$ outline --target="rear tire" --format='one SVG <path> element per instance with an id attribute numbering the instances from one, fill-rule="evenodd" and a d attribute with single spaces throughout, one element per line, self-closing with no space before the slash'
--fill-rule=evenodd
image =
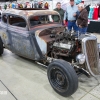
<path id="1" fill-rule="evenodd" d="M 3 45 L 3 43 L 0 37 L 0 55 L 2 55 L 4 50 Z"/>
<path id="2" fill-rule="evenodd" d="M 54 61 L 50 64 L 49 65 L 47 71 L 48 79 L 53 89 L 59 94 L 65 97 L 71 96 L 77 89 L 78 87 L 78 78 L 76 73 L 72 66 L 67 62 L 63 60 L 56 60 Z"/>

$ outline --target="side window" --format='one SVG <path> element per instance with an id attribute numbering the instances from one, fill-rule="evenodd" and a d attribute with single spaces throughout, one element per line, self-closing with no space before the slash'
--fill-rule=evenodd
<path id="1" fill-rule="evenodd" d="M 9 24 L 13 26 L 21 27 L 25 28 L 26 26 L 26 22 L 23 18 L 19 16 L 9 15 Z"/>
<path id="2" fill-rule="evenodd" d="M 5 15 L 2 16 L 2 20 L 6 25 L 7 23 L 7 16 Z"/>
<path id="3" fill-rule="evenodd" d="M 31 17 L 30 22 L 31 26 L 34 26 L 39 24 L 40 23 L 39 19 L 40 20 L 39 16 L 33 16 L 35 17 Z"/>
<path id="4" fill-rule="evenodd" d="M 34 16 L 30 18 L 30 25 L 32 26 L 44 24 L 49 23 L 49 16 L 48 15 L 44 15 L 42 16 Z"/>

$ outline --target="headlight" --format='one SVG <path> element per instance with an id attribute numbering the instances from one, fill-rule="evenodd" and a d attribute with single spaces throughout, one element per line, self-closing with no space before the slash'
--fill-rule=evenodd
<path id="1" fill-rule="evenodd" d="M 85 62 L 85 55 L 83 54 L 79 54 L 78 56 L 77 54 L 76 60 L 78 63 L 79 64 L 84 64 Z"/>

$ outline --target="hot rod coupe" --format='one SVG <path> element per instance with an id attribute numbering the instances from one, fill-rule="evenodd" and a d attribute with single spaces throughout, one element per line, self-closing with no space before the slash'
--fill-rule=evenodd
<path id="1" fill-rule="evenodd" d="M 46 10 L 42 9 L 8 9 L 3 12 L 1 17 L 0 28 L 0 55 L 4 54 L 3 53 L 4 48 L 5 48 L 20 56 L 33 60 L 39 64 L 43 65 L 47 67 L 47 73 L 48 79 L 51 85 L 55 91 L 61 95 L 66 97 L 71 95 L 77 90 L 78 86 L 78 76 L 82 74 L 84 74 L 89 77 L 92 76 L 96 77 L 96 76 L 100 74 L 99 59 L 99 50 L 97 44 L 97 39 L 94 35 L 90 34 L 81 35 L 76 37 L 74 33 L 68 33 L 65 28 L 61 23 L 61 19 L 59 14 L 55 11 Z M 53 20 L 55 19 L 55 16 L 57 20 Z"/>

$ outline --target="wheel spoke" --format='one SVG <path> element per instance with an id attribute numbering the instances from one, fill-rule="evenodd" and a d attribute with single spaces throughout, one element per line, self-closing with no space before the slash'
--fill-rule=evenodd
<path id="1" fill-rule="evenodd" d="M 51 70 L 51 77 L 50 75 L 52 82 L 52 84 L 57 88 L 60 90 L 62 90 L 66 89 L 68 85 L 68 81 L 64 74 L 60 69 L 55 68 Z"/>

